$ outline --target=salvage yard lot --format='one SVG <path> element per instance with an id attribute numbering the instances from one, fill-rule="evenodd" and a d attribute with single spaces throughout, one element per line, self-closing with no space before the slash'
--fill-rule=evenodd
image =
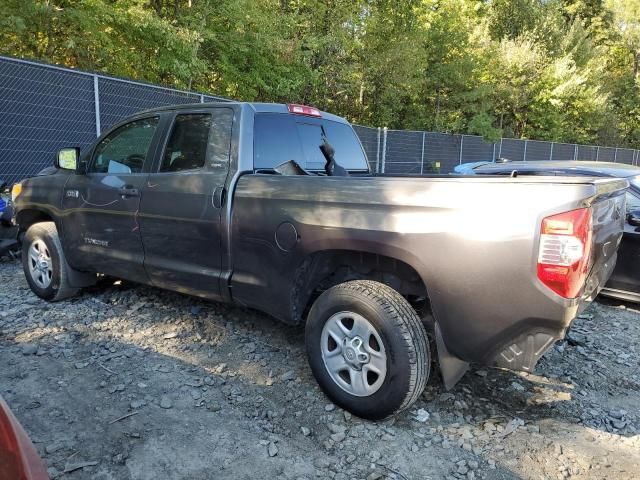
<path id="1" fill-rule="evenodd" d="M 89 289 L 77 298 L 54 304 L 45 303 L 30 292 L 18 261 L 0 261 L 0 392 L 28 432 L 54 478 L 105 480 L 307 478 L 357 479 L 520 478 L 637 478 L 640 470 L 640 315 L 631 304 L 609 301 L 594 304 L 577 321 L 568 340 L 557 344 L 542 360 L 535 376 L 491 369 L 471 370 L 451 392 L 445 391 L 436 375 L 411 411 L 380 423 L 362 421 L 333 406 L 317 387 L 306 362 L 302 330 L 286 326 L 262 314 L 142 286 L 107 283 Z"/>

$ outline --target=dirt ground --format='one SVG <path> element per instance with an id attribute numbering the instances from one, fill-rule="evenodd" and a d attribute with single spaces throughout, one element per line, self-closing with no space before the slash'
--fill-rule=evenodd
<path id="1" fill-rule="evenodd" d="M 0 260 L 0 392 L 28 432 L 54 478 L 106 480 L 209 479 L 438 479 L 577 478 L 628 479 L 640 477 L 640 314 L 633 305 L 610 301 L 594 304 L 577 321 L 568 340 L 558 343 L 540 362 L 536 376 L 493 369 L 472 369 L 452 391 L 446 392 L 435 375 L 412 411 L 380 423 L 362 421 L 334 406 L 317 387 L 306 362 L 302 330 L 289 327 L 259 313 L 141 286 L 104 284 L 86 291 L 78 298 L 50 305 L 30 293 L 18 260 Z"/>

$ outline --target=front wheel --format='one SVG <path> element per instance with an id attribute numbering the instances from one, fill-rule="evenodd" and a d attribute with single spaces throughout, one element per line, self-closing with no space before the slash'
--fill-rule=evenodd
<path id="1" fill-rule="evenodd" d="M 22 255 L 23 269 L 28 283 L 32 291 L 41 298 L 50 301 L 57 301 L 72 296 L 77 293 L 78 289 L 70 286 L 68 277 L 66 260 L 55 224 L 51 222 L 40 222 L 29 227 L 23 240 Z"/>
<path id="2" fill-rule="evenodd" d="M 399 293 L 388 286 L 374 281 L 360 280 L 343 283 L 333 287 L 324 292 L 313 305 L 306 325 L 305 338 L 308 358 L 313 374 L 323 390 L 336 404 L 360 417 L 374 420 L 383 418 L 409 408 L 424 390 L 429 377 L 431 361 L 426 331 L 415 311 Z"/>

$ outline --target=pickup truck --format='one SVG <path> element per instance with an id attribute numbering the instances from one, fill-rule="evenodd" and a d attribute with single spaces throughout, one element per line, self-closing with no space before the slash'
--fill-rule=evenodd
<path id="1" fill-rule="evenodd" d="M 583 177 L 400 177 L 372 174 L 357 136 L 346 120 L 308 106 L 233 102 L 175 106 L 142 112 L 115 125 L 83 152 L 71 147 L 59 151 L 52 174 L 27 179 L 13 187 L 17 221 L 23 236 L 22 265 L 31 290 L 44 299 L 56 302 L 95 282 L 97 273 L 256 309 L 291 324 L 304 326 L 308 362 L 320 386 L 335 403 L 361 417 L 378 420 L 410 407 L 424 389 L 436 358 L 446 387 L 451 389 L 471 363 L 529 371 L 556 340 L 561 339 L 575 317 L 601 289 L 613 269 L 623 228 L 627 180 Z"/>

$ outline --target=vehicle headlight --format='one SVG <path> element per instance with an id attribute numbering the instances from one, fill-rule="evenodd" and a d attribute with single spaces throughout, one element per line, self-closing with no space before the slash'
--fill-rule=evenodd
<path id="1" fill-rule="evenodd" d="M 21 194 L 22 190 L 22 184 L 20 183 L 15 183 L 12 188 L 11 194 L 11 198 L 12 202 L 15 202 L 16 198 Z"/>

